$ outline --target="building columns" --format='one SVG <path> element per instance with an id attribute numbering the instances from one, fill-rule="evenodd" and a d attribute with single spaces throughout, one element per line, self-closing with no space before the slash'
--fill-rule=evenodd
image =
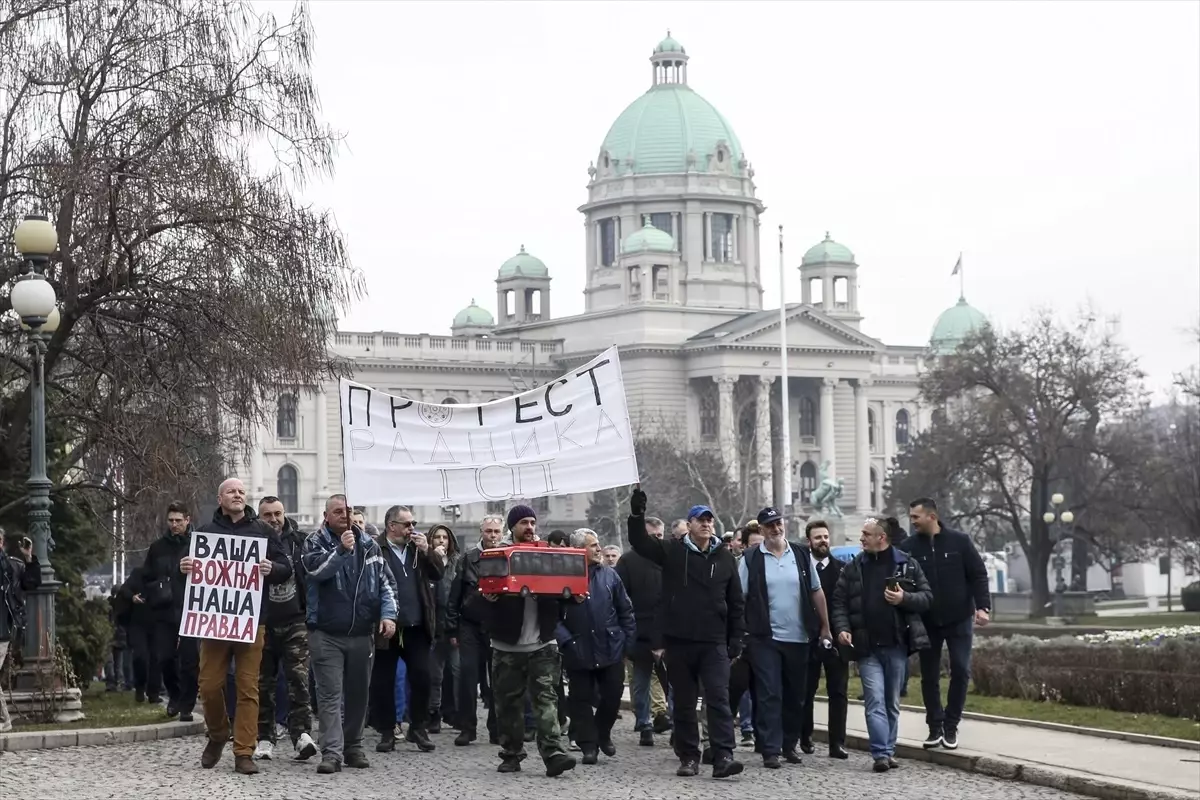
<path id="1" fill-rule="evenodd" d="M 770 415 L 771 387 L 775 379 L 774 376 L 759 376 L 756 399 L 756 417 L 755 436 L 757 455 L 756 461 L 761 504 L 768 505 L 773 502 L 773 478 L 770 427 Z"/>
<path id="2" fill-rule="evenodd" d="M 739 376 L 732 375 L 720 375 L 713 377 L 718 386 L 718 439 L 722 456 L 726 463 L 730 479 L 736 482 L 739 474 L 739 456 L 737 444 L 736 422 L 734 412 L 734 389 Z"/>
<path id="3" fill-rule="evenodd" d="M 324 385 L 320 384 L 316 387 L 316 424 L 317 474 L 314 481 L 315 500 L 319 503 L 325 499 L 328 486 L 329 464 L 328 423 L 327 398 Z"/>
<path id="4" fill-rule="evenodd" d="M 831 477 L 836 476 L 836 455 L 834 439 L 834 392 L 839 380 L 835 378 L 824 378 L 821 385 L 819 411 L 819 442 L 822 464 L 829 463 L 828 471 Z"/>
<path id="5" fill-rule="evenodd" d="M 856 492 L 856 508 L 861 513 L 872 511 L 870 491 L 870 459 L 868 405 L 868 392 L 872 382 L 870 378 L 860 378 L 855 387 L 855 400 L 856 462 L 855 466 Z"/>

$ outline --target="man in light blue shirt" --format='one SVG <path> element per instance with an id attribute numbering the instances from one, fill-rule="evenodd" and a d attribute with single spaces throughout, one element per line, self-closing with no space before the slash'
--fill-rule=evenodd
<path id="1" fill-rule="evenodd" d="M 756 696 L 755 720 L 761 732 L 764 766 L 773 769 L 781 767 L 781 757 L 790 763 L 802 763 L 796 749 L 801 733 L 810 643 L 831 641 L 826 602 L 811 553 L 806 548 L 787 542 L 782 517 L 773 507 L 759 512 L 758 521 L 765 538 L 759 546 L 746 551 L 739 566 L 739 574 L 745 598 L 749 657 L 755 680 Z"/>

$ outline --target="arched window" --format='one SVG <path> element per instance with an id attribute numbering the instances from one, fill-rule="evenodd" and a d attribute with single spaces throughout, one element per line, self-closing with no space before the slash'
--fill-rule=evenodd
<path id="1" fill-rule="evenodd" d="M 799 432 L 801 437 L 815 437 L 816 433 L 816 413 L 814 404 L 811 398 L 807 397 L 801 397 L 799 403 Z"/>
<path id="2" fill-rule="evenodd" d="M 896 413 L 895 424 L 895 437 L 897 446 L 902 447 L 907 445 L 909 441 L 909 415 L 906 409 L 901 409 Z"/>
<path id="3" fill-rule="evenodd" d="M 817 488 L 817 469 L 815 464 L 811 461 L 807 461 L 800 467 L 800 498 L 802 503 L 808 503 L 812 493 Z"/>
<path id="4" fill-rule="evenodd" d="M 299 498 L 299 477 L 296 468 L 286 463 L 277 472 L 277 495 L 284 506 L 285 513 L 296 514 L 298 510 Z"/>
<path id="5" fill-rule="evenodd" d="M 874 452 L 876 445 L 876 423 L 875 414 L 873 409 L 868 408 L 867 414 L 868 434 L 868 441 L 870 450 Z"/>
<path id="6" fill-rule="evenodd" d="M 447 397 L 442 400 L 440 404 L 445 405 L 458 404 L 459 402 L 457 399 L 451 396 L 452 397 Z"/>
<path id="7" fill-rule="evenodd" d="M 939 427 L 945 424 L 947 420 L 947 416 L 945 410 L 941 408 L 935 408 L 931 414 L 931 426 Z"/>
<path id="8" fill-rule="evenodd" d="M 279 397 L 277 408 L 277 437 L 283 439 L 295 439 L 297 435 L 297 399 L 294 394 L 286 393 Z"/>
<path id="9" fill-rule="evenodd" d="M 870 508 L 875 509 L 879 508 L 878 497 L 878 476 L 876 470 L 872 467 L 869 472 L 869 480 L 870 484 L 869 488 Z"/>

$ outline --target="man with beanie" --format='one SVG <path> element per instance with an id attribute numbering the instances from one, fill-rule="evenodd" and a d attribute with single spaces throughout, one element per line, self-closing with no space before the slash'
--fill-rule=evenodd
<path id="1" fill-rule="evenodd" d="M 556 681 L 560 680 L 560 656 L 556 642 L 556 627 L 564 617 L 563 601 L 557 596 L 482 595 L 487 602 L 483 612 L 483 626 L 490 636 L 493 653 L 492 691 L 501 748 L 498 772 L 518 773 L 526 755 L 524 747 L 524 709 L 526 693 L 531 697 L 536 726 L 537 745 L 548 776 L 554 777 L 576 767 L 576 759 L 563 751 L 557 711 Z M 507 521 L 513 547 L 544 547 L 536 539 L 536 513 L 529 506 L 517 505 L 508 512 Z"/>
<path id="2" fill-rule="evenodd" d="M 678 540 L 666 541 L 650 536 L 646 526 L 647 495 L 638 488 L 632 494 L 628 528 L 629 542 L 636 552 L 663 567 L 661 629 L 668 674 L 674 697 L 674 745 L 680 764 L 676 774 L 681 777 L 698 775 L 701 752 L 696 713 L 697 699 L 701 687 L 706 701 L 710 742 L 713 752 L 713 778 L 726 778 L 742 773 L 743 765 L 732 757 L 735 743 L 729 691 L 731 662 L 741 655 L 744 636 L 744 597 L 735 559 L 721 540 L 714 535 L 714 513 L 706 505 L 695 506 L 688 512 L 688 533 Z"/>

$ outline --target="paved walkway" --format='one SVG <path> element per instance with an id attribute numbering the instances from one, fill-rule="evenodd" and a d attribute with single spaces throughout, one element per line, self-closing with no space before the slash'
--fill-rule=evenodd
<path id="1" fill-rule="evenodd" d="M 960 727 L 958 752 L 966 755 L 997 756 L 1039 765 L 1143 784 L 1200 793 L 1200 751 L 1140 744 L 1005 723 L 964 720 Z M 901 711 L 900 738 L 918 745 L 928 734 L 923 712 Z M 863 707 L 852 703 L 848 715 L 848 732 L 867 736 Z M 827 705 L 819 699 L 814 711 L 816 725 L 824 727 L 827 717 Z"/>

